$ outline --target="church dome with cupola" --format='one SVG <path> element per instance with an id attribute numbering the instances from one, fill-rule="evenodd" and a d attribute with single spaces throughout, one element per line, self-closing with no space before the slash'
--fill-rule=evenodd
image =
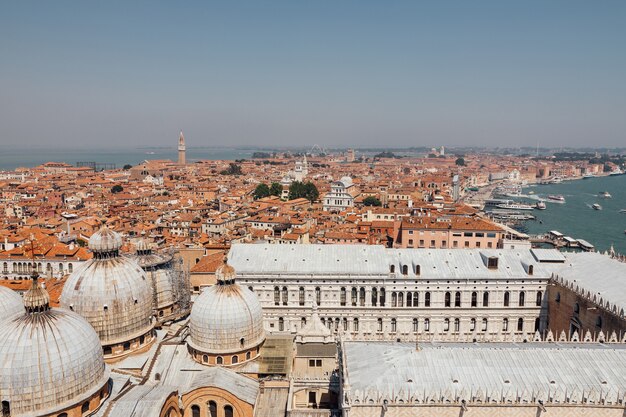
<path id="1" fill-rule="evenodd" d="M 235 282 L 236 273 L 233 267 L 225 263 L 216 270 L 217 284 L 207 289 L 198 297 L 193 306 L 190 319 L 190 339 L 188 343 L 194 359 L 199 362 L 212 365 L 232 365 L 252 359 L 258 356 L 261 346 L 265 340 L 262 307 L 257 297 L 249 288 L 242 287 Z"/>
<path id="2" fill-rule="evenodd" d="M 96 331 L 103 347 L 105 359 L 115 360 L 136 352 L 145 350 L 154 340 L 154 334 L 152 317 L 153 295 L 151 287 L 144 271 L 134 260 L 120 256 L 119 251 L 122 245 L 121 236 L 105 225 L 89 239 L 89 247 L 93 254 L 93 258 L 85 263 L 71 274 L 64 286 L 60 301 L 62 307 L 80 314 L 91 324 Z"/>
<path id="3" fill-rule="evenodd" d="M 87 321 L 78 314 L 62 309 L 50 309 L 48 292 L 40 286 L 35 274 L 32 287 L 24 296 L 23 313 L 4 321 L 0 327 L 0 389 L 1 415 L 15 417 L 74 415 L 90 415 L 98 409 L 109 395 L 109 371 L 104 362 L 102 350 L 97 334 Z"/>

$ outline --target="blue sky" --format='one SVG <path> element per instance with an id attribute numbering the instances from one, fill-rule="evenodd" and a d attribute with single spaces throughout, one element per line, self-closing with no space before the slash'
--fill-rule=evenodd
<path id="1" fill-rule="evenodd" d="M 260 145 L 388 147 L 449 145 L 527 146 L 626 146 L 626 1 L 615 1 L 388 1 L 131 2 L 12 2 L 0 1 L 0 144 L 32 146 L 116 146 L 175 145 L 179 129 L 183 129 L 189 146 Z"/>

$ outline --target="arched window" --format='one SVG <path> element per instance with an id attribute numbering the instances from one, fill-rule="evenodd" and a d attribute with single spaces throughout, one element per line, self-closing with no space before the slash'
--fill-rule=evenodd
<path id="1" fill-rule="evenodd" d="M 487 318 L 483 318 L 482 323 L 483 325 L 482 329 L 483 331 L 487 331 L 488 329 L 488 322 Z"/>
<path id="2" fill-rule="evenodd" d="M 361 287 L 359 291 L 359 302 L 360 306 L 365 306 L 365 288 L 363 287 Z"/>
<path id="3" fill-rule="evenodd" d="M 351 302 L 352 306 L 356 306 L 357 304 L 357 288 L 355 287 L 354 286 L 351 290 Z"/>
<path id="4" fill-rule="evenodd" d="M 416 318 L 414 318 L 412 322 L 413 326 L 413 332 L 416 333 L 418 332 L 418 319 Z"/>
<path id="5" fill-rule="evenodd" d="M 202 356 L 202 359 L 203 363 L 208 363 L 209 359 L 208 354 L 207 356 L 206 354 Z"/>
<path id="6" fill-rule="evenodd" d="M 504 331 L 508 331 L 508 318 L 504 318 L 503 320 L 503 324 L 502 329 Z"/>
<path id="7" fill-rule="evenodd" d="M 209 417 L 217 417 L 217 404 L 215 401 L 211 401 L 208 403 L 209 409 Z"/>
<path id="8" fill-rule="evenodd" d="M 460 307 L 461 305 L 461 292 L 456 292 L 455 295 L 455 307 Z"/>
<path id="9" fill-rule="evenodd" d="M 74 264 L 70 263 L 68 265 L 68 272 L 71 273 L 73 272 L 73 265 Z M 41 264 L 40 267 L 41 269 Z"/>
<path id="10" fill-rule="evenodd" d="M 225 406 L 224 407 L 224 417 L 234 417 L 233 410 L 232 406 L 228 405 L 227 405 Z"/>
<path id="11" fill-rule="evenodd" d="M 602 327 L 602 317 L 600 316 L 598 316 L 596 320 L 596 328 L 597 326 L 600 330 Z"/>
<path id="12" fill-rule="evenodd" d="M 354 318 L 353 321 L 353 332 L 358 332 L 359 330 L 359 322 L 358 318 Z"/>
<path id="13" fill-rule="evenodd" d="M 404 275 L 408 275 L 408 267 L 407 265 L 403 265 L 402 268 L 402 274 Z"/>
<path id="14" fill-rule="evenodd" d="M 68 417 L 68 414 L 64 412 L 60 414 L 59 413 L 58 417 Z"/>
<path id="15" fill-rule="evenodd" d="M 431 303 L 431 296 L 430 292 L 426 292 L 424 301 L 425 307 L 430 307 Z"/>
<path id="16" fill-rule="evenodd" d="M 232 356 L 231 360 L 231 364 L 237 364 L 238 362 L 238 357 L 239 356 L 236 355 Z"/>
<path id="17" fill-rule="evenodd" d="M 450 292 L 446 292 L 445 294 L 445 298 L 444 303 L 445 307 L 451 307 L 451 294 Z"/>
<path id="18" fill-rule="evenodd" d="M 240 338 L 240 347 L 243 348 L 245 344 L 245 338 Z"/>
<path id="19" fill-rule="evenodd" d="M 192 417 L 200 417 L 200 407 L 197 405 L 192 405 L 191 409 L 192 413 Z"/>
<path id="20" fill-rule="evenodd" d="M 521 307 L 525 305 L 525 292 L 523 291 L 522 290 L 519 294 L 519 306 Z"/>
<path id="21" fill-rule="evenodd" d="M 503 303 L 504 307 L 508 307 L 510 304 L 510 292 L 505 290 Z"/>
<path id="22" fill-rule="evenodd" d="M 278 330 L 280 331 L 284 331 L 284 320 L 281 316 L 278 321 Z"/>
<path id="23" fill-rule="evenodd" d="M 378 291 L 376 287 L 375 287 L 373 288 L 372 289 L 371 298 L 371 302 L 372 306 L 377 306 L 378 298 Z"/>
<path id="24" fill-rule="evenodd" d="M 561 296 L 559 291 L 556 295 L 555 300 L 558 303 L 560 303 L 561 299 Z"/>
<path id="25" fill-rule="evenodd" d="M 580 307 L 578 303 L 575 303 L 574 306 L 574 314 L 579 314 L 580 312 Z"/>
<path id="26" fill-rule="evenodd" d="M 378 318 L 377 321 L 377 330 L 378 332 L 382 332 L 383 330 L 383 323 L 382 318 Z"/>
<path id="27" fill-rule="evenodd" d="M 385 306 L 386 299 L 386 295 L 385 288 L 381 288 L 380 291 L 380 306 L 383 307 Z"/>
<path id="28" fill-rule="evenodd" d="M 490 292 L 486 291 L 483 294 L 483 307 L 488 307 L 489 303 L 489 293 Z"/>
<path id="29" fill-rule="evenodd" d="M 470 331 L 474 331 L 476 328 L 476 320 L 475 318 L 471 318 L 470 323 Z"/>
<path id="30" fill-rule="evenodd" d="M 246 353 L 246 360 L 250 360 L 251 356 L 251 352 L 249 351 L 247 352 Z"/>
<path id="31" fill-rule="evenodd" d="M 278 286 L 274 287 L 274 303 L 276 306 L 280 305 L 280 290 Z"/>
<path id="32" fill-rule="evenodd" d="M 390 273 L 395 273 L 395 265 L 390 265 Z"/>
<path id="33" fill-rule="evenodd" d="M 123 350 L 125 351 L 130 350 L 131 345 L 130 342 L 125 342 L 123 345 Z"/>
<path id="34" fill-rule="evenodd" d="M 425 318 L 427 319 L 424 319 L 424 330 L 427 332 L 431 331 L 430 330 L 430 322 L 429 318 Z"/>
<path id="35" fill-rule="evenodd" d="M 81 407 L 81 413 L 84 414 L 89 411 L 89 402 L 84 402 Z"/>
<path id="36" fill-rule="evenodd" d="M 393 307 L 397 307 L 397 294 L 394 290 L 391 295 L 391 306 Z"/>
<path id="37" fill-rule="evenodd" d="M 288 303 L 288 290 L 286 286 L 282 288 L 282 303 L 285 307 Z"/>
<path id="38" fill-rule="evenodd" d="M 316 287 L 315 290 L 316 302 L 317 306 L 320 306 L 321 304 L 321 291 L 320 287 Z"/>
<path id="39" fill-rule="evenodd" d="M 391 321 L 391 332 L 395 333 L 397 330 L 397 320 L 394 318 L 392 318 Z"/>
<path id="40" fill-rule="evenodd" d="M 536 306 L 541 306 L 542 304 L 543 296 L 542 291 L 537 291 L 536 300 Z"/>
<path id="41" fill-rule="evenodd" d="M 444 326 L 443 330 L 447 332 L 450 328 L 450 320 L 449 318 L 445 318 L 444 321 Z"/>
<path id="42" fill-rule="evenodd" d="M 418 307 L 419 305 L 419 294 L 418 292 L 414 292 L 413 295 L 413 305 L 414 307 Z"/>
<path id="43" fill-rule="evenodd" d="M 517 331 L 519 332 L 523 331 L 524 322 L 523 318 L 519 318 L 518 320 L 517 327 Z"/>
<path id="44" fill-rule="evenodd" d="M 344 317 L 342 320 L 343 327 L 343 331 L 347 331 L 348 329 L 348 322 L 347 318 Z"/>
<path id="45" fill-rule="evenodd" d="M 471 307 L 477 307 L 477 292 L 473 291 L 471 295 Z"/>
<path id="46" fill-rule="evenodd" d="M 223 364 L 223 358 L 220 356 L 219 355 L 216 359 L 216 364 L 221 365 Z"/>
<path id="47" fill-rule="evenodd" d="M 10 417 L 11 411 L 10 405 L 9 401 L 5 401 L 7 400 L 3 401 L 2 400 L 1 405 L 2 417 Z"/>
<path id="48" fill-rule="evenodd" d="M 302 317 L 301 320 L 301 326 L 302 328 L 306 326 L 307 321 L 306 317 Z"/>
<path id="49" fill-rule="evenodd" d="M 407 294 L 406 305 L 408 307 L 412 307 L 412 292 L 408 292 Z"/>
<path id="50" fill-rule="evenodd" d="M 341 287 L 340 290 L 340 304 L 341 306 L 345 306 L 346 304 L 346 289 L 345 287 Z"/>
<path id="51" fill-rule="evenodd" d="M 455 318 L 454 323 L 454 331 L 456 332 L 460 332 L 460 322 L 459 318 Z"/>
<path id="52" fill-rule="evenodd" d="M 305 291 L 304 287 L 299 287 L 299 304 L 300 306 L 304 306 L 305 304 Z"/>
<path id="53" fill-rule="evenodd" d="M 399 292 L 398 295 L 398 307 L 403 307 L 404 305 L 404 294 L 403 292 Z"/>

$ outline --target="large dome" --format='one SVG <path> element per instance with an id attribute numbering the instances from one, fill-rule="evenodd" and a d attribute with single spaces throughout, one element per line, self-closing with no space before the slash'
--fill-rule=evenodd
<path id="1" fill-rule="evenodd" d="M 230 265 L 224 265 L 216 271 L 218 283 L 204 291 L 196 300 L 191 311 L 190 326 L 190 346 L 197 351 L 213 354 L 226 354 L 242 352 L 255 348 L 262 344 L 265 339 L 265 334 L 263 326 L 263 315 L 261 305 L 256 295 L 251 291 L 234 283 L 234 271 Z"/>
<path id="2" fill-rule="evenodd" d="M 96 331 L 103 346 L 122 344 L 141 338 L 143 344 L 144 336 L 152 330 L 152 291 L 144 272 L 138 264 L 130 259 L 119 256 L 117 243 L 109 243 L 121 241 L 120 235 L 104 227 L 90 239 L 90 248 L 94 253 L 94 258 L 86 262 L 72 273 L 65 284 L 60 299 L 61 306 L 77 313 L 86 318 Z M 124 347 L 124 351 L 135 350 L 130 347 Z M 108 237 L 98 236 L 100 233 Z"/>
<path id="3" fill-rule="evenodd" d="M 37 296 L 30 299 L 34 302 L 42 302 L 40 306 L 30 305 L 28 312 L 4 322 L 0 329 L 0 401 L 8 402 L 11 417 L 48 415 L 72 408 L 85 402 L 90 402 L 90 410 L 100 405 L 91 401 L 94 397 L 102 399 L 108 394 L 107 384 L 109 372 L 105 365 L 99 340 L 92 327 L 80 315 L 61 309 L 49 309 L 44 298 Z"/>
<path id="4" fill-rule="evenodd" d="M 0 322 L 10 319 L 25 312 L 22 299 L 19 294 L 12 290 L 3 286 L 0 286 Z"/>

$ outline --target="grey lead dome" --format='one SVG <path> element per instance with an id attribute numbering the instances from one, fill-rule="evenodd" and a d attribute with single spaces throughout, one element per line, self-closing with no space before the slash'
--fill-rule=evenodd
<path id="1" fill-rule="evenodd" d="M 152 291 L 144 272 L 137 263 L 130 259 L 119 256 L 118 251 L 121 245 L 121 236 L 104 226 L 91 237 L 89 244 L 95 256 L 72 273 L 64 286 L 60 299 L 61 307 L 74 311 L 84 317 L 96 331 L 103 345 L 109 345 L 124 342 L 147 333 L 152 329 Z"/>
<path id="2" fill-rule="evenodd" d="M 190 346 L 199 351 L 207 353 L 220 354 L 233 353 L 248 350 L 260 345 L 265 339 L 262 308 L 257 296 L 251 291 L 234 283 L 235 274 L 233 268 L 227 264 L 220 267 L 216 272 L 218 283 L 207 289 L 198 297 L 193 306 L 190 319 Z"/>
<path id="3" fill-rule="evenodd" d="M 24 314 L 4 322 L 0 328 L 0 401 L 6 401 L 10 403 L 12 417 L 40 416 L 57 412 L 91 397 L 108 382 L 109 372 L 104 363 L 102 351 L 97 335 L 88 323 L 79 315 L 60 309 L 51 309 L 44 313 Z"/>

